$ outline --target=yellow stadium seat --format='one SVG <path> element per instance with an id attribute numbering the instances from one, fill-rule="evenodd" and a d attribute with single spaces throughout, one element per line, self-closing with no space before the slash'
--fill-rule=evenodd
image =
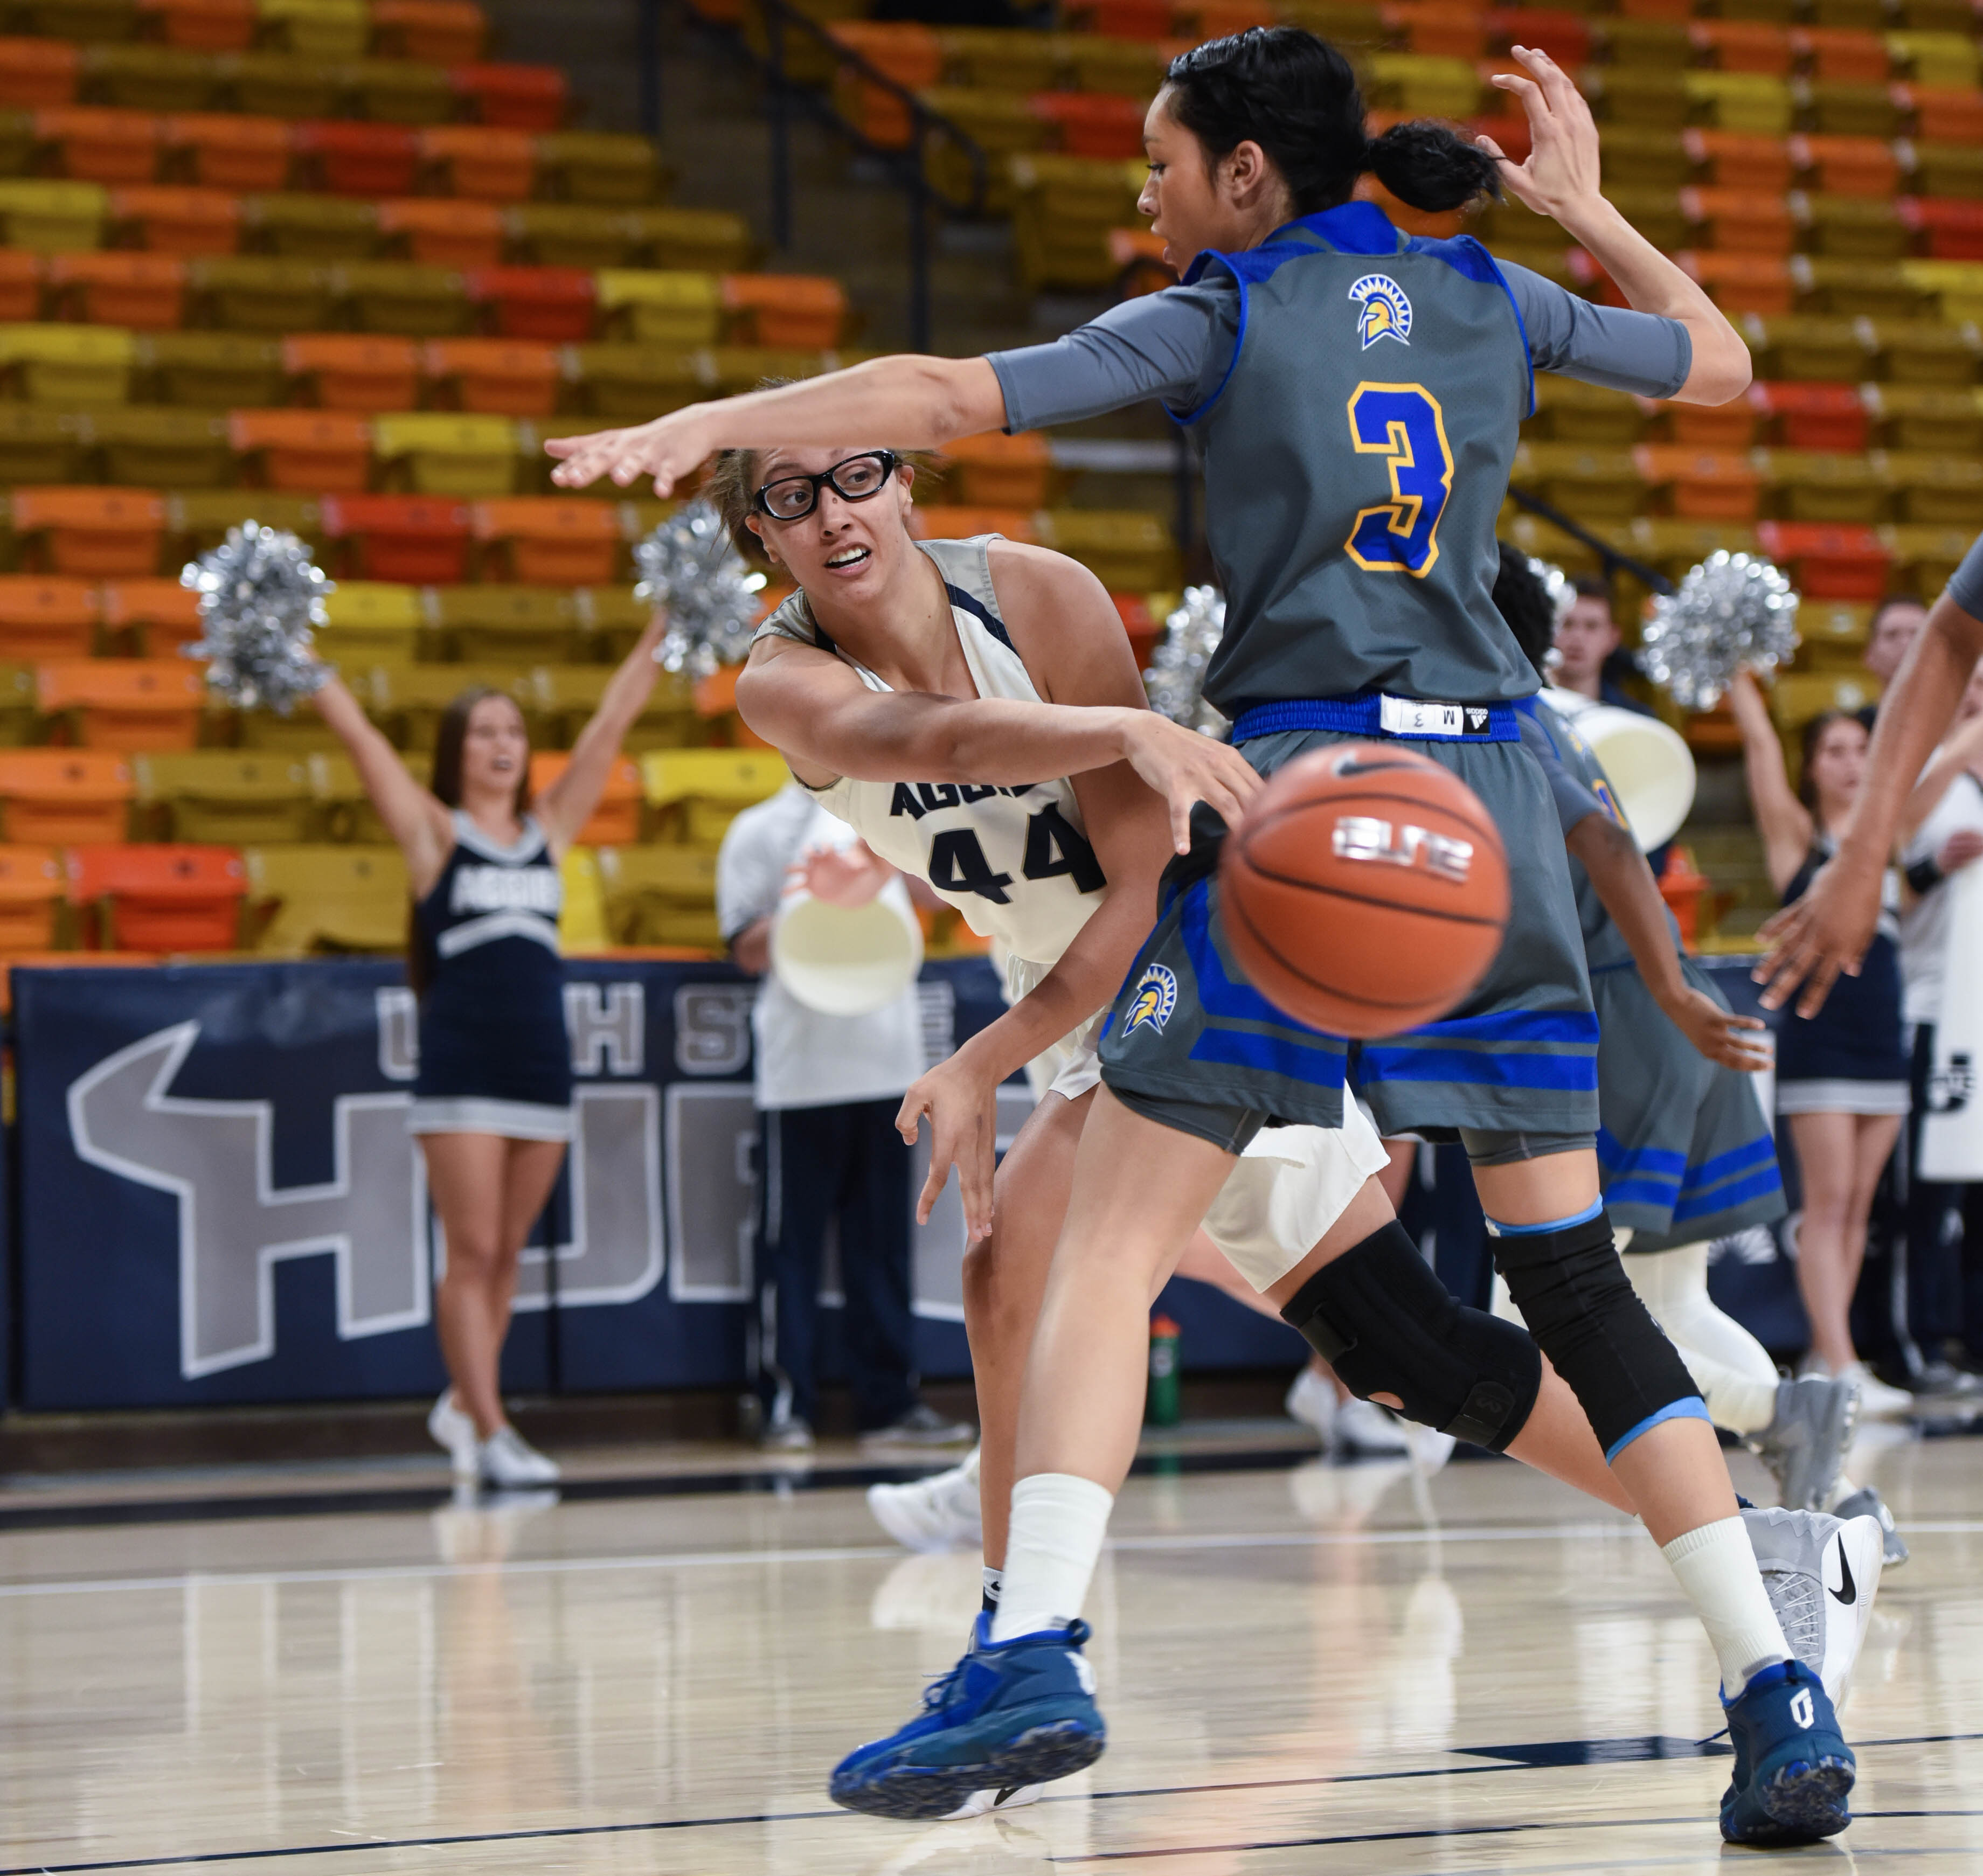
<path id="1" fill-rule="evenodd" d="M 366 0 L 255 0 L 260 42 L 269 47 L 323 61 L 359 58 L 367 50 L 371 33 L 370 12 Z"/>
<path id="2" fill-rule="evenodd" d="M 30 482 L 45 478 L 59 483 L 86 480 L 82 432 L 77 413 L 51 403 L 0 403 L 0 479 L 8 483 Z"/>
<path id="3" fill-rule="evenodd" d="M 232 480 L 233 462 L 225 417 L 194 411 L 154 406 L 108 406 L 82 412 L 77 419 L 79 437 L 89 456 L 89 479 L 109 483 L 168 489 L 212 487 Z"/>
<path id="4" fill-rule="evenodd" d="M 1972 531 L 1914 524 L 1885 526 L 1878 530 L 1881 543 L 1891 557 L 1896 587 L 1929 602 L 1939 594 L 1975 538 Z"/>
<path id="5" fill-rule="evenodd" d="M 534 155 L 540 192 L 550 198 L 603 206 L 634 207 L 654 202 L 660 195 L 664 178 L 654 144 L 645 138 L 614 133 L 561 131 L 542 134 L 536 139 Z"/>
<path id="6" fill-rule="evenodd" d="M 252 251 L 312 261 L 369 259 L 375 254 L 381 239 L 376 205 L 326 196 L 272 194 L 248 197 L 242 204 L 242 227 L 246 246 Z"/>
<path id="7" fill-rule="evenodd" d="M 508 495 L 514 491 L 517 477 L 519 443 L 516 425 L 508 417 L 462 413 L 413 413 L 379 416 L 372 421 L 373 452 L 383 487 L 423 494 L 472 499 Z"/>
<path id="8" fill-rule="evenodd" d="M 1600 520 L 1624 520 L 1639 512 L 1644 504 L 1644 485 L 1637 465 L 1630 450 L 1593 448 L 1573 443 L 1525 442 L 1518 448 L 1513 480 L 1540 493 L 1555 507 Z"/>
<path id="9" fill-rule="evenodd" d="M 465 663 L 560 664 L 571 660 L 578 651 L 583 627 L 574 599 L 568 590 L 507 584 L 433 588 L 427 597 L 429 615 L 440 638 L 444 655 Z"/>
<path id="10" fill-rule="evenodd" d="M 1683 192 L 1646 186 L 1620 185 L 1607 192 L 1616 207 L 1641 235 L 1664 251 L 1671 252 L 1694 244 L 1696 224 L 1683 202 Z M 1698 201 L 1700 191 L 1686 192 L 1688 200 Z M 1703 244 L 1720 246 L 1724 243 L 1714 239 Z"/>
<path id="11" fill-rule="evenodd" d="M 264 490 L 230 490 L 211 491 L 182 491 L 168 497 L 165 523 L 170 547 L 169 563 L 176 566 L 213 547 L 225 539 L 229 529 L 252 519 L 269 527 L 293 532 L 306 542 L 321 543 L 321 506 L 313 497 Z"/>
<path id="12" fill-rule="evenodd" d="M 1607 126 L 1600 147 L 1600 159 L 1607 188 L 1613 185 L 1677 189 L 1694 179 L 1695 168 L 1678 132 L 1614 123 Z"/>
<path id="13" fill-rule="evenodd" d="M 530 674 L 547 739 L 569 748 L 596 709 L 613 674 L 613 667 L 603 664 L 539 664 Z M 704 730 L 697 712 L 693 688 L 681 679 L 665 674 L 658 681 L 646 707 L 623 741 L 623 747 L 630 754 L 697 747 L 703 742 Z"/>
<path id="14" fill-rule="evenodd" d="M 353 61 L 342 69 L 342 76 L 361 115 L 375 122 L 426 128 L 446 125 L 455 112 L 456 96 L 451 75 L 436 66 L 416 61 L 370 59 Z"/>
<path id="15" fill-rule="evenodd" d="M 239 110 L 256 115 L 291 119 L 328 119 L 339 115 L 346 88 L 343 68 L 319 59 L 279 52 L 257 52 L 239 55 L 229 62 L 229 72 L 232 95 Z"/>
<path id="16" fill-rule="evenodd" d="M 25 29 L 38 37 L 63 38 L 79 44 L 115 43 L 135 38 L 139 27 L 137 0 L 23 0 L 9 10 L 18 23 L 15 29 Z"/>
<path id="17" fill-rule="evenodd" d="M 303 756 L 308 772 L 313 809 L 313 838 L 361 847 L 390 844 L 392 838 L 376 811 L 354 764 L 339 745 L 311 751 Z M 428 785 L 429 764 L 420 759 L 409 767 L 420 786 Z"/>
<path id="18" fill-rule="evenodd" d="M 1369 101 L 1375 108 L 1449 117 L 1469 117 L 1480 110 L 1483 87 L 1473 61 L 1465 58 L 1426 56 L 1413 53 L 1373 55 L 1366 63 L 1369 75 Z"/>
<path id="19" fill-rule="evenodd" d="M 316 632 L 317 647 L 328 660 L 353 667 L 374 661 L 411 662 L 427 622 L 421 589 L 410 585 L 353 580 L 339 581 L 326 603 L 329 621 Z"/>
<path id="20" fill-rule="evenodd" d="M 1942 143 L 1924 138 L 1910 145 L 1913 171 L 1908 186 L 1923 196 L 1971 199 L 1983 197 L 1983 149 L 1965 144 Z"/>
<path id="21" fill-rule="evenodd" d="M 1970 457 L 1983 450 L 1983 401 L 1973 387 L 1890 383 L 1862 387 L 1873 420 L 1874 434 L 1879 442 L 1897 450 L 1925 451 Z"/>
<path id="22" fill-rule="evenodd" d="M 1807 721 L 1829 710 L 1853 713 L 1877 702 L 1881 687 L 1878 679 L 1863 670 L 1855 674 L 1779 674 L 1770 687 L 1768 701 L 1772 715 L 1784 731 L 1795 731 Z"/>
<path id="23" fill-rule="evenodd" d="M 720 336 L 723 317 L 722 286 L 718 277 L 705 274 L 650 270 L 602 269 L 597 275 L 598 302 L 606 329 L 613 336 L 646 345 L 689 348 L 714 343 Z"/>
<path id="24" fill-rule="evenodd" d="M 597 850 L 578 844 L 568 850 L 560 866 L 563 898 L 558 927 L 560 945 L 567 954 L 604 951 L 611 945 Z"/>
<path id="25" fill-rule="evenodd" d="M 122 109 L 168 113 L 202 112 L 220 109 L 226 103 L 226 71 L 220 62 L 202 51 L 139 43 L 95 47 L 87 55 L 84 76 L 89 94 L 104 103 Z"/>
<path id="26" fill-rule="evenodd" d="M 137 343 L 137 367 L 152 396 L 161 401 L 215 409 L 265 408 L 285 401 L 286 382 L 281 344 L 273 339 L 226 332 L 190 331 L 141 335 Z"/>
<path id="27" fill-rule="evenodd" d="M 1595 112 L 1608 125 L 1677 132 L 1688 122 L 1692 105 L 1686 85 L 1687 73 L 1680 70 L 1629 63 L 1594 69 L 1584 75 L 1584 86 Z"/>
<path id="28" fill-rule="evenodd" d="M 0 180 L 0 239 L 9 247 L 48 253 L 93 249 L 99 246 L 109 211 L 109 192 L 99 182 L 65 180 Z"/>
<path id="29" fill-rule="evenodd" d="M 661 838 L 678 844 L 702 845 L 713 850 L 731 819 L 744 808 L 776 793 L 791 778 L 784 764 L 775 752 L 731 749 L 689 749 L 653 751 L 641 757 L 640 764 L 645 798 Z"/>
<path id="30" fill-rule="evenodd" d="M 473 686 L 485 685 L 515 697 L 530 720 L 536 699 L 529 684 L 510 667 L 459 664 L 394 665 L 377 664 L 353 687 L 397 747 L 406 751 L 430 754 L 438 717 L 457 695 Z"/>
<path id="31" fill-rule="evenodd" d="M 299 956 L 321 952 L 396 951 L 404 948 L 408 929 L 410 898 L 405 861 L 396 846 L 381 844 L 363 847 L 304 845 L 249 848 L 243 854 L 249 901 L 259 924 L 252 947 L 264 955 Z"/>
<path id="32" fill-rule="evenodd" d="M 1536 379 L 1537 410 L 1530 422 L 1530 433 L 1540 440 L 1613 448 L 1627 446 L 1641 440 L 1647 422 L 1636 401 L 1628 395 L 1554 374 L 1537 373 Z"/>
<path id="33" fill-rule="evenodd" d="M 514 203 L 502 211 L 503 230 L 516 261 L 521 264 L 587 269 L 633 266 L 648 259 L 631 210 L 563 202 L 533 202 Z"/>
<path id="34" fill-rule="evenodd" d="M 472 330 L 475 316 L 463 275 L 453 269 L 394 262 L 362 262 L 344 264 L 337 270 L 338 296 L 349 305 L 353 323 L 360 330 L 420 338 L 450 337 Z"/>
<path id="35" fill-rule="evenodd" d="M 0 664 L 0 747 L 20 747 L 32 742 L 40 727 L 34 667 L 28 664 Z"/>
<path id="36" fill-rule="evenodd" d="M 244 754 L 223 749 L 135 753 L 131 759 L 139 814 L 151 838 L 183 842 L 229 845 L 303 841 L 309 838 L 312 806 L 308 768 L 301 758 Z"/>
<path id="37" fill-rule="evenodd" d="M 1165 520 L 1148 511 L 1059 509 L 1042 511 L 1037 524 L 1039 544 L 1055 549 L 1085 564 L 1112 591 L 1144 592 L 1174 589 L 1180 584 L 1177 547 Z"/>
<path id="38" fill-rule="evenodd" d="M 273 335 L 329 327 L 337 298 L 331 269 L 313 262 L 269 257 L 223 256 L 197 257 L 188 264 L 196 323 L 235 330 Z"/>
<path id="39" fill-rule="evenodd" d="M 691 349 L 668 349 L 644 344 L 619 343 L 573 346 L 567 356 L 579 406 L 586 413 L 610 419 L 644 420 L 707 399 L 714 388 L 704 355 Z"/>
<path id="40" fill-rule="evenodd" d="M 1866 376 L 1871 360 L 1869 336 L 1865 327 L 1851 320 L 1793 315 L 1775 318 L 1750 315 L 1741 322 L 1758 379 L 1856 382 Z"/>
<path id="41" fill-rule="evenodd" d="M 1927 311 L 1951 323 L 1968 323 L 1983 316 L 1983 262 L 1919 259 L 1902 261 L 1898 270 L 1908 285 L 1930 299 Z"/>
<path id="42" fill-rule="evenodd" d="M 1889 484 L 1880 466 L 1864 456 L 1780 449 L 1761 453 L 1761 471 L 1767 487 L 1770 512 L 1782 519 L 1802 522 L 1872 524 L 1886 518 Z"/>
<path id="43" fill-rule="evenodd" d="M 714 950 L 722 944 L 714 907 L 715 853 L 677 846 L 604 848 L 598 851 L 598 870 L 607 922 L 614 941 L 625 945 L 688 946 Z"/>
<path id="44" fill-rule="evenodd" d="M 1894 450 L 1888 453 L 1881 469 L 1894 491 L 1895 518 L 1902 523 L 1983 530 L 1983 465 L 1971 456 L 1957 456 L 1933 452 Z"/>
<path id="45" fill-rule="evenodd" d="M 1835 258 L 1853 258 L 1885 262 L 1899 260 L 1909 252 L 1910 234 L 1891 202 L 1857 197 L 1819 195 L 1798 199 L 1798 219 L 1801 226 L 1801 245 L 1807 252 Z"/>
<path id="46" fill-rule="evenodd" d="M 1072 35 L 987 28 L 940 28 L 935 35 L 947 82 L 1023 94 L 1058 90 L 1071 75 L 1070 60 Z"/>

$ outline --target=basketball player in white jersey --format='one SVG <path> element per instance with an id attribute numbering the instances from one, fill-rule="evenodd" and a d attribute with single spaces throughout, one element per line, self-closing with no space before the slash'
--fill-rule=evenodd
<path id="1" fill-rule="evenodd" d="M 737 692 L 744 717 L 884 861 L 919 875 L 1009 953 L 1012 1007 L 910 1089 L 900 1117 L 905 1135 L 930 1120 L 932 1165 L 918 1209 L 925 1218 L 955 1165 L 968 1229 L 964 1298 L 980 1409 L 986 1596 L 995 1602 L 1006 1533 L 1023 1367 L 1070 1192 L 1074 1153 L 1099 1076 L 1095 1032 L 1152 921 L 1158 877 L 1173 848 L 1185 850 L 1195 800 L 1232 819 L 1259 785 L 1229 749 L 1150 712 L 1119 615 L 1099 580 L 1065 557 L 997 538 L 918 543 L 909 533 L 911 465 L 884 448 L 727 451 L 718 457 L 711 488 L 734 533 L 790 572 L 800 589 L 761 629 Z M 1206 1233 L 1255 1288 L 1281 1306 L 1341 1251 L 1366 1243 L 1393 1221 L 1376 1173 L 1388 1162 L 1372 1127 L 1352 1105 L 1342 1131 L 1268 1127 L 1238 1162 L 1204 1222 Z M 1630 1512 L 1573 1396 L 1545 1363 L 1527 1410 L 1496 1447 Z M 1054 1083 L 994 1174 L 997 1086 L 1030 1061 L 1054 1052 Z M 1402 1250 L 1426 1281 L 1415 1246 Z M 992 1807 L 981 1792 L 964 1812 Z"/>

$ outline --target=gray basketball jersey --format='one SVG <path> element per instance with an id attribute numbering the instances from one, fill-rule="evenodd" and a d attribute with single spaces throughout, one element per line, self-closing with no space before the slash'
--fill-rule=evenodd
<path id="1" fill-rule="evenodd" d="M 1533 389 L 1527 346 L 1513 299 L 1486 250 L 1469 236 L 1438 242 L 1403 236 L 1372 205 L 1355 202 L 1292 222 L 1264 246 L 1239 253 L 1201 255 L 1186 280 L 1218 267 L 1236 279 L 1242 298 L 1239 339 L 1226 381 L 1196 410 L 1179 415 L 1204 450 L 1207 538 L 1227 601 L 1226 628 L 1204 686 L 1206 699 L 1234 717 L 1249 704 L 1382 692 L 1406 697 L 1480 703 L 1511 700 L 1535 691 L 1537 678 L 1492 603 L 1496 520 Z"/>

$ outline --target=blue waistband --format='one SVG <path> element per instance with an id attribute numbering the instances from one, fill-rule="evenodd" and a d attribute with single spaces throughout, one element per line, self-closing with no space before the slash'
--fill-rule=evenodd
<path id="1" fill-rule="evenodd" d="M 1479 713 L 1485 718 L 1482 728 L 1449 734 L 1428 732 L 1396 733 L 1384 730 L 1381 720 L 1383 698 L 1378 692 L 1346 697 L 1281 701 L 1251 707 L 1242 711 L 1234 724 L 1231 739 L 1235 744 L 1260 737 L 1286 732 L 1324 731 L 1359 735 L 1394 737 L 1397 740 L 1474 742 L 1519 742 L 1521 734 L 1514 705 L 1506 703 L 1456 707 L 1466 711 Z"/>

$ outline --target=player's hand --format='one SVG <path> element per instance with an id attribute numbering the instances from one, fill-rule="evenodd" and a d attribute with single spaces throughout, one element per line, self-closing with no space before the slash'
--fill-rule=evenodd
<path id="1" fill-rule="evenodd" d="M 1230 826 L 1236 824 L 1248 804 L 1265 784 L 1259 774 L 1232 746 L 1179 725 L 1152 711 L 1131 711 L 1125 755 L 1139 777 L 1168 803 L 1175 851 L 1187 854 L 1191 845 L 1190 818 L 1192 807 L 1201 801 Z"/>
<path id="2" fill-rule="evenodd" d="M 838 906 L 853 908 L 867 905 L 877 896 L 895 870 L 863 842 L 858 841 L 846 847 L 827 847 L 813 850 L 790 871 L 788 879 L 818 899 Z"/>
<path id="3" fill-rule="evenodd" d="M 1555 218 L 1600 196 L 1599 135 L 1590 106 L 1567 74 L 1542 51 L 1516 46 L 1511 52 L 1526 74 L 1495 74 L 1489 82 L 1521 99 L 1531 131 L 1531 154 L 1517 165 L 1488 135 L 1478 136 L 1475 142 L 1500 162 L 1500 180 L 1507 192 L 1533 211 Z"/>
<path id="4" fill-rule="evenodd" d="M 1700 1055 L 1725 1068 L 1749 1072 L 1771 1067 L 1774 1057 L 1767 1042 L 1767 1026 L 1761 1018 L 1733 1014 L 1711 997 L 1689 985 L 1672 1002 L 1662 1008 Z"/>
<path id="5" fill-rule="evenodd" d="M 928 1117 L 931 1131 L 929 1172 L 918 1197 L 916 1216 L 918 1224 L 928 1223 L 954 1164 L 958 1172 L 968 1242 L 989 1236 L 992 1225 L 998 1079 L 975 1065 L 968 1045 L 920 1077 L 905 1094 L 895 1124 L 907 1143 L 915 1144 L 921 1119 Z"/>
<path id="6" fill-rule="evenodd" d="M 604 476 L 624 488 L 644 475 L 652 477 L 655 495 L 667 498 L 711 452 L 703 437 L 694 406 L 636 426 L 545 440 L 546 453 L 560 460 L 550 479 L 560 488 L 584 488 Z"/>
<path id="7" fill-rule="evenodd" d="M 1848 866 L 1836 857 L 1820 868 L 1804 896 L 1767 921 L 1758 934 L 1767 949 L 1751 975 L 1764 987 L 1761 999 L 1765 1008 L 1781 1008 L 1797 996 L 1797 1014 L 1807 1018 L 1815 1017 L 1839 973 L 1855 976 L 1876 930 L 1881 903 L 1881 868 L 1857 862 Z"/>
<path id="8" fill-rule="evenodd" d="M 1965 828 L 1951 835 L 1935 858 L 1937 868 L 1945 877 L 1983 856 L 1983 832 Z"/>

